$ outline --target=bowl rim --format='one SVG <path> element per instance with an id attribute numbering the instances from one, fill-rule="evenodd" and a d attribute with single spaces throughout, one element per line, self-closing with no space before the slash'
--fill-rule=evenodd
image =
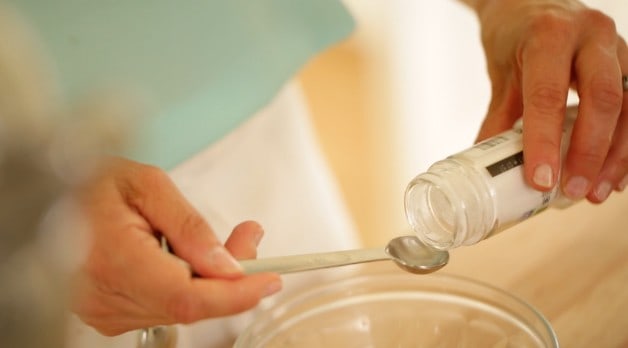
<path id="1" fill-rule="evenodd" d="M 475 289 L 481 289 L 490 292 L 506 300 L 512 305 L 518 306 L 527 312 L 526 314 L 536 319 L 541 326 L 534 331 L 544 331 L 535 333 L 547 335 L 549 347 L 558 348 L 559 344 L 557 335 L 549 320 L 535 307 L 520 297 L 487 282 L 461 275 L 444 272 L 440 272 L 424 275 L 412 275 L 406 272 L 383 270 L 376 270 L 345 274 L 341 277 L 332 277 L 316 285 L 289 295 L 257 313 L 253 319 L 237 337 L 233 348 L 246 347 L 241 344 L 247 344 L 250 336 L 255 333 L 257 326 L 262 326 L 298 308 L 299 303 L 306 303 L 307 299 L 318 298 L 322 295 L 331 296 L 344 289 L 347 296 L 355 295 L 358 293 L 348 290 L 347 286 L 358 285 L 366 285 L 376 283 L 378 287 L 391 286 L 400 282 L 411 285 L 416 283 L 418 287 L 425 286 L 428 281 L 432 287 L 421 290 L 425 292 L 438 292 L 433 286 L 440 282 L 444 282 L 443 286 L 447 284 L 459 284 L 467 286 L 456 288 L 456 292 L 449 288 L 445 289 L 448 295 L 459 297 L 470 297 L 476 301 L 492 307 L 498 307 L 496 302 L 491 303 L 487 297 L 473 295 L 469 292 Z M 523 320 L 523 314 L 508 311 L 510 315 L 518 317 L 519 320 Z M 387 281 L 381 283 L 382 277 Z M 412 290 L 401 290 L 406 293 Z"/>

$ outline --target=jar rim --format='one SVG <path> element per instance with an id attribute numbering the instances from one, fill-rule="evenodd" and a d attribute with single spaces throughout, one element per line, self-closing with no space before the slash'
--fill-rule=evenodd
<path id="1" fill-rule="evenodd" d="M 464 201 L 453 187 L 449 181 L 431 172 L 427 172 L 418 176 L 410 182 L 405 192 L 404 205 L 407 220 L 420 240 L 424 243 L 438 249 L 450 249 L 462 245 L 467 238 L 468 226 L 464 213 L 466 206 Z"/>

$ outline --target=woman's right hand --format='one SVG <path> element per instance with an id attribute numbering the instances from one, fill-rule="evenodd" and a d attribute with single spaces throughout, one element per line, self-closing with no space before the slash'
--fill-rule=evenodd
<path id="1" fill-rule="evenodd" d="M 139 328 L 177 323 L 189 323 L 208 318 L 231 315 L 253 307 L 264 297 L 281 290 L 281 280 L 277 274 L 271 273 L 244 275 L 235 258 L 247 259 L 256 257 L 256 248 L 263 234 L 262 226 L 250 221 L 237 225 L 223 247 L 208 224 L 185 199 L 165 173 L 157 168 L 121 159 L 113 159 L 98 176 L 80 190 L 79 201 L 91 229 L 90 243 L 86 258 L 76 278 L 73 297 L 73 309 L 83 321 L 105 335 L 116 335 Z M 166 237 L 178 258 L 162 250 L 157 237 L 160 233 Z M 193 276 L 181 259 L 191 266 L 197 276 Z"/>

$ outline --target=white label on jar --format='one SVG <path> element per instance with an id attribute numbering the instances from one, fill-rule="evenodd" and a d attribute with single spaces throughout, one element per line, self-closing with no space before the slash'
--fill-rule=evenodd
<path id="1" fill-rule="evenodd" d="M 491 194 L 495 201 L 498 229 L 525 219 L 544 209 L 554 197 L 554 192 L 545 193 L 536 190 L 527 185 L 524 178 L 523 163 L 522 141 L 520 129 L 507 131 L 477 144 L 468 150 L 459 153 L 451 157 L 464 158 L 473 162 L 475 166 L 485 172 L 487 182 L 491 188 Z"/>

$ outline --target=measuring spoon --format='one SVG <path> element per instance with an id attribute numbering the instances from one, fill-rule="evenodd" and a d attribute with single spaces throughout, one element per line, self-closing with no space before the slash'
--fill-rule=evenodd
<path id="1" fill-rule="evenodd" d="M 449 253 L 445 250 L 440 250 L 429 247 L 420 242 L 416 236 L 402 236 L 393 239 L 383 248 L 372 248 L 320 253 L 276 257 L 260 259 L 240 260 L 244 273 L 249 274 L 264 272 L 290 273 L 355 264 L 360 263 L 385 260 L 392 260 L 401 268 L 409 272 L 417 274 L 425 274 L 433 272 L 445 266 L 449 259 Z"/>

